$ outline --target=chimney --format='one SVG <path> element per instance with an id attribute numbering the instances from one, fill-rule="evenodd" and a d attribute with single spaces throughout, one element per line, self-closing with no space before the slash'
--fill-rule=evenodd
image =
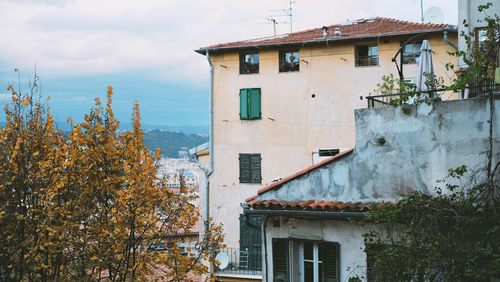
<path id="1" fill-rule="evenodd" d="M 339 27 L 336 27 L 333 34 L 334 37 L 340 37 L 342 34 L 342 32 L 341 32 Z"/>
<path id="2" fill-rule="evenodd" d="M 322 27 L 323 33 L 323 39 L 327 39 L 328 35 L 328 27 L 324 26 Z"/>

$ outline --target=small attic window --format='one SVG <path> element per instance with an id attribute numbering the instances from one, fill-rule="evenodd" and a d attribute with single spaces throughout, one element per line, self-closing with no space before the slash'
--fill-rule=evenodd
<path id="1" fill-rule="evenodd" d="M 319 155 L 319 157 L 329 157 L 334 156 L 338 154 L 339 154 L 340 150 L 338 149 L 319 149 L 318 153 Z"/>
<path id="2" fill-rule="evenodd" d="M 259 73 L 259 54 L 258 52 L 256 53 L 241 53 L 240 56 L 240 74 L 246 74 Z"/>

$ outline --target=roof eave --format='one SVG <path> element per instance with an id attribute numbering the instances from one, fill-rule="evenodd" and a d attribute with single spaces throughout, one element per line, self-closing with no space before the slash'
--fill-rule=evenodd
<path id="1" fill-rule="evenodd" d="M 446 31 L 454 33 L 458 33 L 457 28 L 453 27 L 443 28 L 443 29 L 428 31 L 420 31 L 401 33 L 379 35 L 377 36 L 373 35 L 357 37 L 353 38 L 331 38 L 327 40 L 323 39 L 318 39 L 301 41 L 282 43 L 257 44 L 253 45 L 245 46 L 216 47 L 211 47 L 201 48 L 194 51 L 202 55 L 206 55 L 207 51 L 214 53 L 230 52 L 246 50 L 250 50 L 269 49 L 287 47 L 327 44 L 342 42 L 356 41 L 360 40 L 381 39 L 391 38 L 398 37 L 404 37 L 409 35 L 420 34 L 437 34 Z"/>
<path id="2" fill-rule="evenodd" d="M 280 216 L 302 218 L 312 218 L 335 219 L 345 219 L 343 220 L 352 219 L 360 219 L 364 218 L 366 211 L 339 211 L 335 212 L 331 211 L 316 211 L 294 210 L 286 210 L 266 209 L 262 209 L 244 208 L 244 214 L 260 215 L 267 216 Z"/>

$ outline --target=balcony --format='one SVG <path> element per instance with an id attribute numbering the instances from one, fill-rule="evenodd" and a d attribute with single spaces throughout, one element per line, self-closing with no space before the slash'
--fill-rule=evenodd
<path id="1" fill-rule="evenodd" d="M 421 100 L 439 98 L 443 93 L 451 91 L 446 89 L 436 89 L 436 90 L 416 92 L 414 97 L 409 99 L 405 94 L 397 93 L 393 94 L 389 94 L 366 96 L 368 108 L 375 108 L 387 106 L 395 106 L 407 103 L 413 99 Z M 484 96 L 491 92 L 493 92 L 497 96 L 500 92 L 500 85 L 495 83 L 494 81 L 490 81 L 479 84 L 474 84 L 466 88 L 462 89 L 459 93 L 459 99 L 464 99 L 477 97 Z"/>
<path id="2" fill-rule="evenodd" d="M 232 274 L 248 276 L 249 275 L 256 276 L 260 276 L 262 273 L 262 253 L 260 248 L 252 250 L 236 248 L 225 248 L 218 251 L 217 253 L 224 253 L 227 255 L 228 261 L 227 267 L 223 268 L 215 267 L 215 275 L 228 274 Z"/>

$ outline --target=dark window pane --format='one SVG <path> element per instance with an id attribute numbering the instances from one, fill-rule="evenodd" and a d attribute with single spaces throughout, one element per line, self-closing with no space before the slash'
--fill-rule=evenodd
<path id="1" fill-rule="evenodd" d="M 280 67 L 279 71 L 282 72 L 288 72 L 299 71 L 299 63 L 300 61 L 299 56 L 299 52 L 297 51 L 280 51 L 280 60 L 279 58 Z"/>
<path id="2" fill-rule="evenodd" d="M 304 259 L 307 260 L 313 260 L 313 248 L 314 244 L 310 242 L 304 242 L 303 246 L 304 252 Z"/>
<path id="3" fill-rule="evenodd" d="M 259 72 L 259 53 L 244 53 L 240 54 L 240 74 L 260 73 Z"/>
<path id="4" fill-rule="evenodd" d="M 376 44 L 367 44 L 365 45 L 361 45 L 355 46 L 355 65 L 358 66 L 370 66 L 377 65 L 379 64 L 378 55 L 378 45 Z"/>
<path id="5" fill-rule="evenodd" d="M 420 52 L 421 42 L 415 43 L 407 43 L 403 48 L 402 57 L 403 55 L 403 63 L 406 64 L 418 64 L 419 60 Z"/>
<path id="6" fill-rule="evenodd" d="M 306 262 L 305 260 L 304 265 L 304 282 L 313 282 L 314 280 L 314 271 L 313 262 Z"/>

